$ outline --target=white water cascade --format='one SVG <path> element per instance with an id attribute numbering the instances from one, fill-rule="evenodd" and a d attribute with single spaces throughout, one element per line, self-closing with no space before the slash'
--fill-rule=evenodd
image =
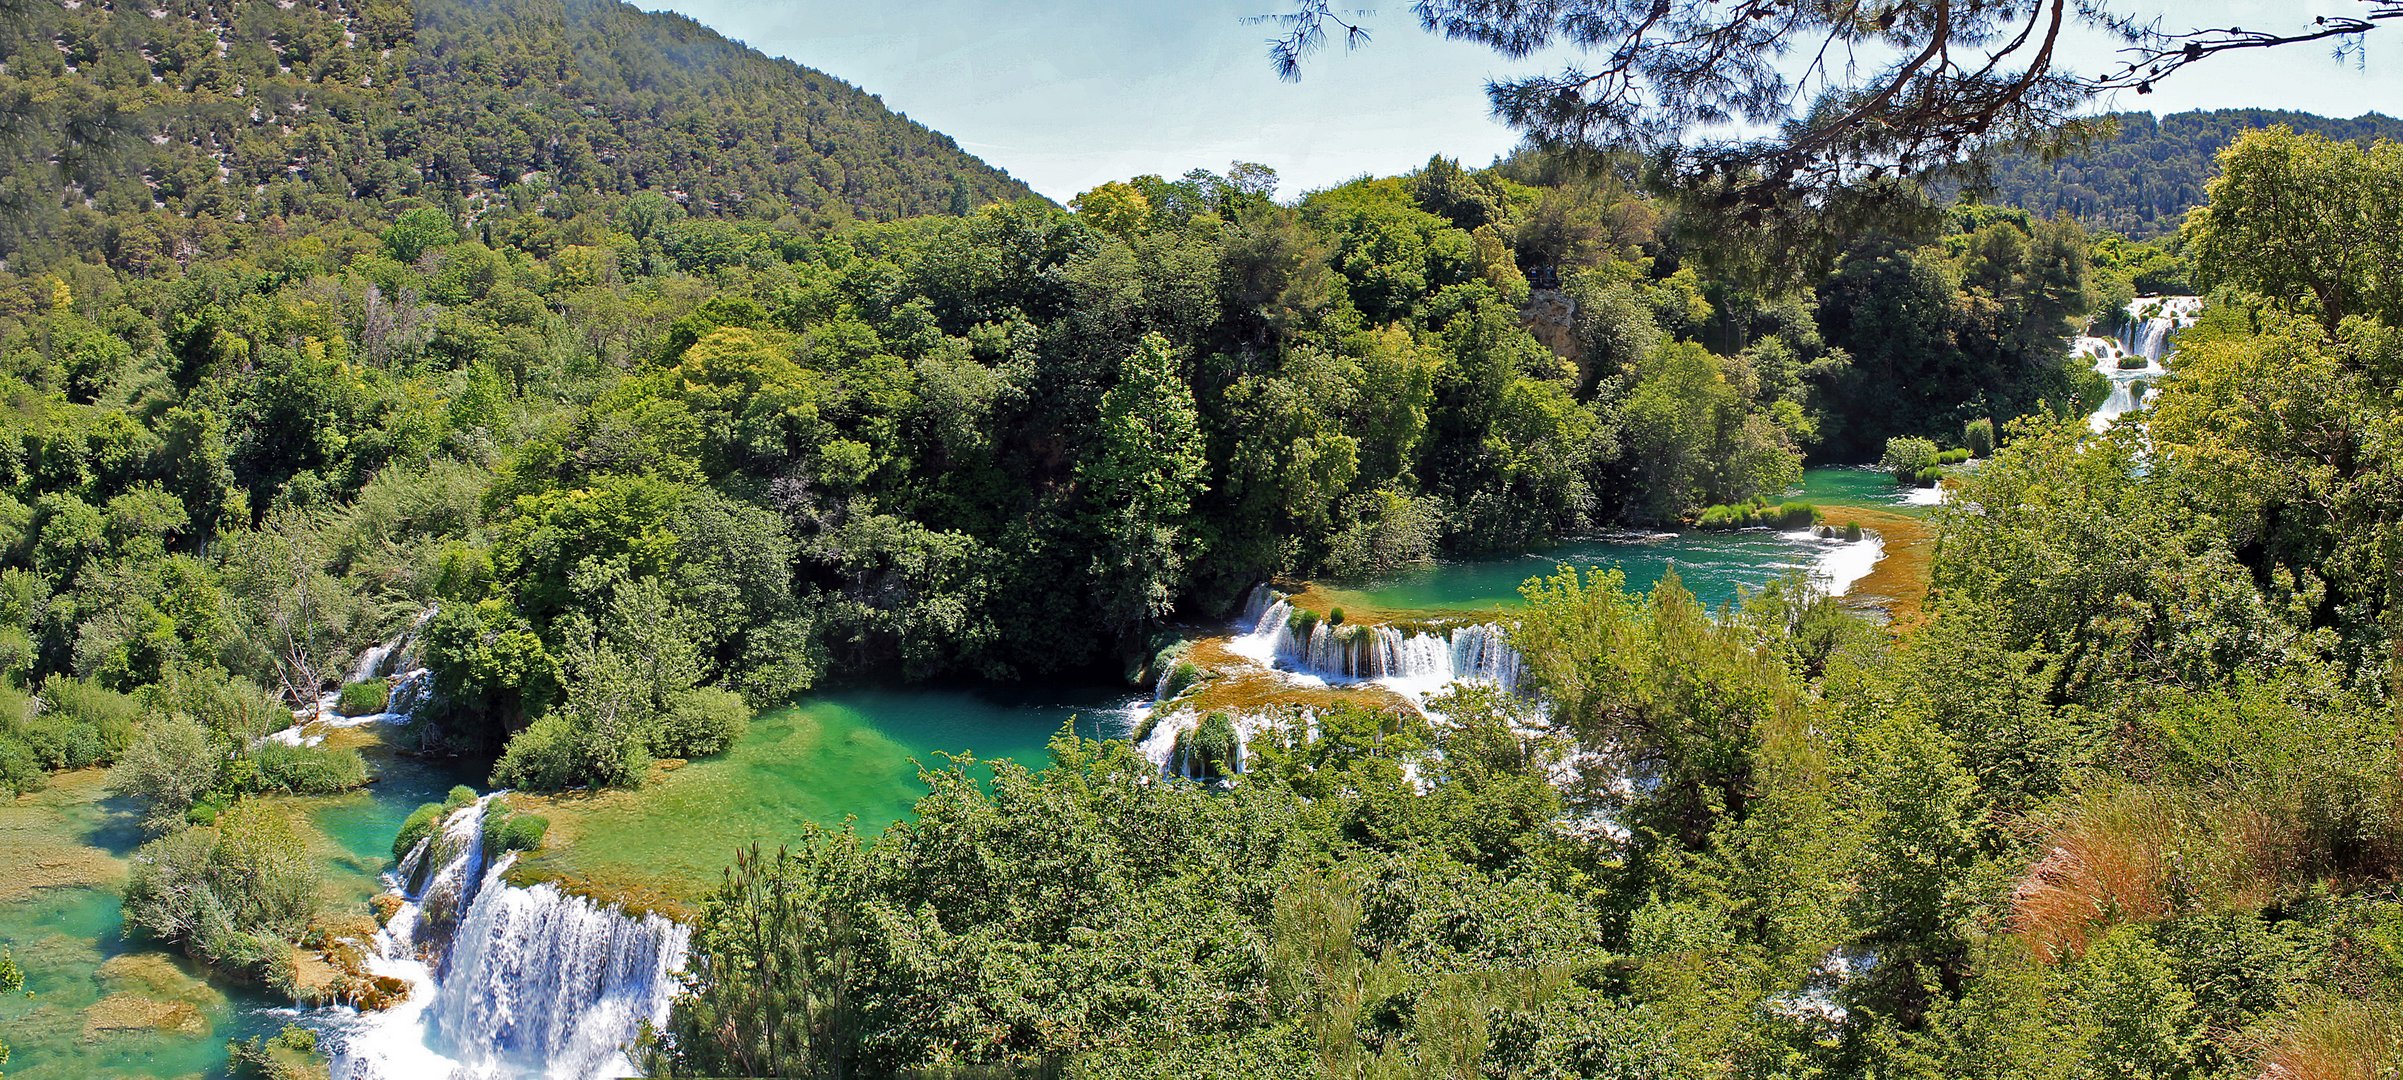
<path id="1" fill-rule="evenodd" d="M 432 685 L 432 673 L 421 664 L 418 635 L 437 610 L 430 607 L 393 638 L 362 650 L 345 682 L 355 683 L 380 678 L 390 680 L 384 711 L 346 718 L 339 709 L 339 690 L 322 695 L 311 708 L 295 710 L 293 726 L 264 737 L 292 745 L 314 745 L 323 741 L 323 728 L 357 726 L 375 723 L 406 724 L 413 718 L 414 708 L 424 700 Z"/>
<path id="2" fill-rule="evenodd" d="M 2089 417 L 2090 428 L 2098 433 L 2105 431 L 2117 418 L 2139 407 L 2168 372 L 2166 361 L 2174 355 L 2173 335 L 2196 322 L 2203 300 L 2190 296 L 2139 297 L 2128 305 L 2118 338 L 2080 337 L 2073 344 L 2073 355 L 2091 363 L 2094 369 L 2111 381 L 2111 394 Z M 2143 383 L 2142 398 L 2136 386 Z M 2122 361 L 2142 361 L 2124 366 Z"/>
<path id="3" fill-rule="evenodd" d="M 663 1023 L 689 943 L 689 928 L 653 913 L 638 918 L 543 884 L 521 889 L 502 880 L 515 856 L 487 861 L 482 825 L 489 797 L 454 812 L 404 859 L 390 881 L 403 902 L 373 943 L 370 970 L 408 982 L 409 999 L 388 1011 L 323 1010 L 317 1018 L 327 1037 L 334 1080 L 557 1078 L 616 1077 L 636 1074 L 626 1052 L 644 1021 Z"/>
<path id="4" fill-rule="evenodd" d="M 1261 663 L 1335 682 L 1378 682 L 1418 699 L 1453 682 L 1464 680 L 1489 682 L 1510 690 L 1517 688 L 1523 660 L 1507 643 L 1503 627 L 1490 623 L 1408 629 L 1387 625 L 1336 625 L 1319 618 L 1297 622 L 1290 602 L 1263 587 L 1254 592 L 1242 632 L 1229 648 Z"/>

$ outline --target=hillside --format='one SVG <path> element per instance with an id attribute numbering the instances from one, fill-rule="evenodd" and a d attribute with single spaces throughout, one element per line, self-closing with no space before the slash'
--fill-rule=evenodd
<path id="1" fill-rule="evenodd" d="M 696 215 L 753 218 L 805 226 L 851 219 L 882 220 L 1028 196 L 1028 188 L 840 79 L 754 52 L 680 16 L 642 12 L 614 0 L 312 0 L 18 0 L 0 5 L 0 257 L 25 270 L 63 251 L 101 251 L 125 268 L 241 247 L 252 230 L 278 222 L 386 217 L 410 199 L 450 203 L 508 196 L 512 184 L 612 194 L 659 191 Z"/>
<path id="2" fill-rule="evenodd" d="M 2204 204 L 2204 186 L 2216 172 L 2215 156 L 2244 131 L 2284 124 L 2296 130 L 2346 140 L 2403 139 L 2403 121 L 2375 113 L 2347 120 L 2289 111 L 2250 109 L 2179 113 L 2157 118 L 2148 113 L 2115 114 L 2118 131 L 2085 151 L 2050 162 L 2033 157 L 2009 158 L 1995 165 L 1990 200 L 2047 215 L 2065 210 L 2092 229 L 2116 231 L 2139 239 L 2175 232 L 2188 209 Z"/>

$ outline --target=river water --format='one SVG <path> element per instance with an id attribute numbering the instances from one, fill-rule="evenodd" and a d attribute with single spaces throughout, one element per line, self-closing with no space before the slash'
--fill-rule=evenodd
<path id="1" fill-rule="evenodd" d="M 1085 737 L 1124 736 L 1149 699 L 1120 686 L 860 689 L 824 694 L 756 718 L 728 754 L 663 773 L 640 791 L 522 802 L 553 817 L 551 843 L 517 872 L 574 883 L 674 913 L 705 894 L 740 843 L 788 840 L 803 823 L 853 824 L 867 835 L 907 816 L 923 788 L 918 772 L 961 752 L 1038 767 L 1048 761 L 1046 742 L 1066 724 Z M 107 798 L 96 774 L 84 774 L 0 808 L 0 933 L 26 970 L 32 996 L 0 1001 L 0 1026 L 16 1053 L 6 1069 L 12 1080 L 100 1076 L 177 1077 L 221 1071 L 226 1039 L 270 1034 L 296 1015 L 259 991 L 209 981 L 190 963 L 125 938 L 118 909 L 126 858 L 141 839 L 129 809 Z M 1520 582 L 1560 565 L 1618 567 L 1634 589 L 1646 589 L 1674 567 L 1687 588 L 1715 607 L 1786 573 L 1815 573 L 1836 587 L 1868 570 L 1876 549 L 1791 531 L 1612 536 L 1564 544 L 1544 551 L 1451 563 L 1328 591 L 1340 601 L 1396 613 L 1491 611 L 1514 603 Z M 328 900 L 351 912 L 382 888 L 378 876 L 391 869 L 390 842 L 407 813 L 459 783 L 479 784 L 481 772 L 377 752 L 372 788 L 339 799 L 293 800 L 293 810 L 315 829 Z M 1910 496 L 1870 469 L 1812 469 L 1793 498 L 1914 513 Z"/>

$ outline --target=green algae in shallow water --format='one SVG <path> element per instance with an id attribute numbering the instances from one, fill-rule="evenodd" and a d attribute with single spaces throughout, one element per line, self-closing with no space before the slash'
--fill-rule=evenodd
<path id="1" fill-rule="evenodd" d="M 793 838 L 806 821 L 838 826 L 848 815 L 869 835 L 906 816 L 925 789 L 914 761 L 940 769 L 943 753 L 972 752 L 981 761 L 1009 758 L 1034 768 L 1049 762 L 1046 744 L 1072 714 L 1086 737 L 1118 736 L 1116 710 L 1130 699 L 1125 692 L 1105 689 L 991 690 L 862 690 L 831 694 L 756 717 L 728 754 L 655 773 L 641 790 L 517 800 L 553 820 L 544 851 L 522 862 L 519 878 L 554 878 L 578 890 L 643 906 L 690 903 L 716 884 L 738 846 L 755 840 L 770 847 Z"/>
<path id="2" fill-rule="evenodd" d="M 124 935 L 120 901 L 125 859 L 143 839 L 134 808 L 107 796 L 103 772 L 93 770 L 56 777 L 48 790 L 0 804 L 0 871 L 15 885 L 0 896 L 0 940 L 11 945 L 35 996 L 0 999 L 0 1026 L 13 1050 L 5 1071 L 10 1080 L 56 1080 L 99 1076 L 164 1078 L 222 1074 L 227 1040 L 273 1034 L 289 1020 L 282 1001 L 262 991 L 211 981 L 193 962 Z M 282 800 L 301 822 L 314 826 L 313 849 L 325 871 L 327 897 L 336 915 L 378 891 L 377 874 L 389 865 L 388 845 L 401 820 L 417 803 L 439 795 L 465 775 L 453 766 L 405 758 L 371 745 L 363 747 L 377 780 L 367 789 L 339 797 Z"/>

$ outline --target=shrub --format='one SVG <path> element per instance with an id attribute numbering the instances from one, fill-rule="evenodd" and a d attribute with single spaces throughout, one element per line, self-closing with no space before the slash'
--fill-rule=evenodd
<path id="1" fill-rule="evenodd" d="M 1937 464 L 1942 465 L 1953 465 L 1967 462 L 1972 457 L 1967 449 L 1951 449 L 1943 451 L 1938 455 Z"/>
<path id="2" fill-rule="evenodd" d="M 268 740 L 251 751 L 254 791 L 279 792 L 297 795 L 329 795 L 357 789 L 366 784 L 368 776 L 365 762 L 355 749 L 316 746 L 296 746 Z"/>
<path id="3" fill-rule="evenodd" d="M 1201 670 L 1189 661 L 1179 660 L 1169 668 L 1168 677 L 1164 686 L 1164 697 L 1172 698 L 1182 693 L 1201 679 Z"/>
<path id="4" fill-rule="evenodd" d="M 339 690 L 336 710 L 344 717 L 360 717 L 384 712 L 390 697 L 390 681 L 384 677 L 346 684 Z"/>
<path id="5" fill-rule="evenodd" d="M 1864 534 L 1861 525 L 1857 522 L 1849 522 L 1843 529 L 1843 538 L 1849 542 L 1857 542 L 1863 539 Z"/>
<path id="6" fill-rule="evenodd" d="M 1906 436 L 1889 439 L 1880 460 L 1879 467 L 1895 476 L 1898 482 L 1908 483 L 1923 470 L 1937 465 L 1939 450 L 1933 442 L 1924 438 Z"/>
<path id="7" fill-rule="evenodd" d="M 55 771 L 107 764 L 124 752 L 136 737 L 139 708 L 134 699 L 82 680 L 53 676 L 41 686 L 39 711 L 15 710 L 4 727 L 43 768 Z"/>
<path id="8" fill-rule="evenodd" d="M 224 775 L 223 756 L 202 724 L 178 714 L 151 721 L 112 769 L 109 780 L 113 790 L 146 806 L 146 822 L 153 830 L 162 830 L 184 821 L 188 810 L 204 795 L 218 788 Z"/>
<path id="9" fill-rule="evenodd" d="M 492 786 L 537 791 L 555 791 L 580 786 L 629 786 L 639 783 L 651 760 L 646 742 L 579 725 L 558 711 L 541 717 L 511 739 L 493 770 Z"/>
<path id="10" fill-rule="evenodd" d="M 434 830 L 450 814 L 474 802 L 478 796 L 471 788 L 461 785 L 451 789 L 443 802 L 430 802 L 420 805 L 404 822 L 394 840 L 392 850 L 396 861 L 404 859 L 417 843 Z"/>
<path id="11" fill-rule="evenodd" d="M 1179 736 L 1173 755 L 1175 768 L 1184 774 L 1203 779 L 1214 779 L 1240 771 L 1240 743 L 1231 718 L 1226 712 L 1214 712 L 1203 718 L 1195 728 Z"/>
<path id="12" fill-rule="evenodd" d="M 548 819 L 539 815 L 514 811 L 496 802 L 495 809 L 487 809 L 483 833 L 486 858 L 493 859 L 511 852 L 533 851 L 539 849 L 548 827 Z"/>
<path id="13" fill-rule="evenodd" d="M 1770 504 L 1764 499 L 1757 498 L 1750 503 L 1708 506 L 1697 522 L 1697 527 L 1707 531 L 1730 530 L 1754 527 L 1787 528 L 1808 528 L 1820 519 L 1822 513 L 1814 504 L 1800 502 Z"/>
<path id="14" fill-rule="evenodd" d="M 392 843 L 392 854 L 396 861 L 404 860 L 420 841 L 433 830 L 446 812 L 442 804 L 429 802 L 419 806 L 405 819 Z"/>
<path id="15" fill-rule="evenodd" d="M 1930 487 L 1939 484 L 1945 475 L 1943 469 L 1939 466 L 1931 465 L 1918 470 L 1913 478 L 1917 486 L 1924 487 Z"/>
<path id="16" fill-rule="evenodd" d="M 237 1077 L 257 1077 L 266 1080 L 301 1080 L 313 1076 L 323 1076 L 325 1071 L 318 1059 L 318 1041 L 315 1033 L 296 1024 L 288 1024 L 273 1037 L 258 1036 L 247 1040 L 228 1040 L 228 1074 Z"/>
<path id="17" fill-rule="evenodd" d="M 214 967 L 255 978 L 265 977 L 278 961 L 288 962 L 289 942 L 306 927 L 317 911 L 318 875 L 298 832 L 282 814 L 254 799 L 231 805 L 211 827 L 192 827 L 147 844 L 134 855 L 123 903 L 128 926 L 177 945 Z"/>
<path id="18" fill-rule="evenodd" d="M 1346 620 L 1346 612 L 1341 606 L 1331 607 L 1328 617 L 1330 625 L 1342 625 Z"/>
<path id="19" fill-rule="evenodd" d="M 721 754 L 742 731 L 750 715 L 750 710 L 739 694 L 712 687 L 698 687 L 672 695 L 666 712 L 660 719 L 650 738 L 650 752 L 659 757 L 688 758 Z"/>
<path id="20" fill-rule="evenodd" d="M 1979 418 L 1968 422 L 1964 427 L 1963 444 L 1973 457 L 1982 458 L 1990 456 L 1995 448 L 1995 431 L 1993 421 L 1989 418 Z"/>
<path id="21" fill-rule="evenodd" d="M 2145 368 L 2148 362 L 2147 358 L 2138 354 L 2123 354 L 2117 357 L 2115 365 L 2118 370 L 2135 370 Z"/>

